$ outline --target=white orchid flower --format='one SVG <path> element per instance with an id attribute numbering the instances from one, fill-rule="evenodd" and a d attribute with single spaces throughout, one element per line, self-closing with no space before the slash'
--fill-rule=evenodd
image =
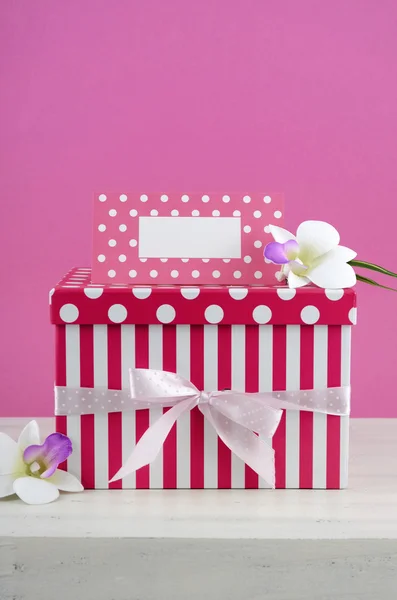
<path id="1" fill-rule="evenodd" d="M 330 224 L 320 221 L 305 221 L 298 227 L 296 236 L 284 229 L 273 225 L 268 226 L 275 241 L 266 245 L 264 252 L 265 259 L 282 266 L 281 270 L 276 276 L 279 281 L 287 279 L 290 288 L 297 288 L 312 283 L 322 288 L 336 289 L 353 287 L 356 283 L 356 275 L 352 266 L 347 263 L 356 257 L 356 252 L 343 246 L 339 246 L 340 237 L 338 231 Z"/>
<path id="2" fill-rule="evenodd" d="M 59 495 L 59 490 L 70 492 L 79 492 L 83 490 L 83 486 L 73 475 L 57 468 L 59 464 L 68 458 L 72 452 L 71 440 L 65 435 L 58 433 L 54 433 L 48 436 L 42 445 L 40 445 L 39 427 L 36 421 L 31 421 L 22 431 L 17 442 L 4 433 L 0 433 L 0 499 L 15 494 L 27 504 L 43 504 L 51 502 L 57 499 Z"/>

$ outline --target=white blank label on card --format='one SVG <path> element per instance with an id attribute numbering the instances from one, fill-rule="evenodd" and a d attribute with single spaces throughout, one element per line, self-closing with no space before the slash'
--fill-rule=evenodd
<path id="1" fill-rule="evenodd" d="M 139 256 L 151 258 L 241 258 L 241 219 L 233 217 L 139 217 Z"/>

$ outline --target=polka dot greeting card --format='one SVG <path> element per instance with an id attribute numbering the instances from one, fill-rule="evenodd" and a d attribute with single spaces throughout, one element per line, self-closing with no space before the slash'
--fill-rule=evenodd
<path id="1" fill-rule="evenodd" d="M 261 193 L 210 193 L 206 194 L 190 193 L 163 194 L 159 193 L 110 193 L 105 191 L 94 195 L 94 221 L 92 275 L 93 283 L 129 284 L 182 284 L 265 285 L 274 284 L 277 265 L 267 263 L 263 256 L 263 248 L 271 239 L 268 228 L 269 224 L 283 225 L 283 198 L 281 194 Z"/>

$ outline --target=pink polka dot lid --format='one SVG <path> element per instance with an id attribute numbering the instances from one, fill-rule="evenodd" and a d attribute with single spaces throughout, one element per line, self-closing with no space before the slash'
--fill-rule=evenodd
<path id="1" fill-rule="evenodd" d="M 139 285 L 166 284 L 174 283 L 182 285 L 270 285 L 275 283 L 275 274 L 279 267 L 265 262 L 263 255 L 264 246 L 272 239 L 268 230 L 268 224 L 283 225 L 283 198 L 281 194 L 263 193 L 110 193 L 105 191 L 94 195 L 94 224 L 92 270 L 92 281 L 96 283 L 118 283 Z"/>
<path id="2" fill-rule="evenodd" d="M 292 290 L 285 286 L 182 286 L 177 284 L 144 286 L 117 284 L 96 284 L 92 282 L 91 268 L 74 268 L 51 290 L 49 299 L 52 323 L 60 325 L 93 325 L 97 324 L 116 325 L 232 325 L 351 325 L 356 323 L 356 295 L 353 289 L 324 289 L 312 286 Z"/>

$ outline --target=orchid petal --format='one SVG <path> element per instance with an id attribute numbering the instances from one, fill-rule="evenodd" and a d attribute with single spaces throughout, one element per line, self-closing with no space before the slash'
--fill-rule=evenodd
<path id="1" fill-rule="evenodd" d="M 305 221 L 298 227 L 297 234 L 297 239 L 300 250 L 299 256 L 304 264 L 310 265 L 314 259 L 330 251 L 338 246 L 340 239 L 338 231 L 331 225 L 325 222 L 319 221 Z"/>
<path id="2" fill-rule="evenodd" d="M 351 249 L 343 246 L 338 246 L 331 250 L 317 259 L 311 263 L 311 267 L 314 267 L 326 260 L 337 260 L 340 262 L 348 262 L 354 259 L 357 255 L 357 253 Z"/>
<path id="3" fill-rule="evenodd" d="M 59 463 L 53 462 L 40 476 L 41 478 L 46 479 L 47 479 L 54 475 L 55 472 Z"/>
<path id="4" fill-rule="evenodd" d="M 83 486 L 80 482 L 75 476 L 68 472 L 57 469 L 54 474 L 48 481 L 54 484 L 59 490 L 69 492 L 80 492 L 84 490 Z"/>
<path id="5" fill-rule="evenodd" d="M 264 250 L 264 257 L 269 260 L 275 264 L 285 264 L 289 262 L 289 259 L 286 254 L 285 249 L 285 245 L 277 242 L 271 242 L 267 244 Z"/>
<path id="6" fill-rule="evenodd" d="M 269 229 L 275 241 L 284 244 L 284 243 L 289 241 L 290 240 L 296 240 L 296 236 L 285 229 L 282 228 L 274 225 L 269 225 Z"/>
<path id="7" fill-rule="evenodd" d="M 0 498 L 3 498 L 14 494 L 13 484 L 16 478 L 14 474 L 10 474 L 6 475 L 0 475 Z"/>
<path id="8" fill-rule="evenodd" d="M 58 465 L 69 457 L 72 452 L 72 444 L 70 439 L 66 436 L 60 433 L 55 433 L 48 436 L 42 445 L 33 445 L 26 448 L 23 456 L 24 460 L 28 465 L 35 461 L 42 463 L 46 468 L 45 472 L 40 476 L 45 478 L 52 476 Z"/>
<path id="9" fill-rule="evenodd" d="M 19 435 L 18 444 L 21 450 L 24 451 L 28 446 L 32 445 L 36 445 L 40 444 L 40 437 L 38 424 L 35 420 L 31 420 L 25 427 Z"/>
<path id="10" fill-rule="evenodd" d="M 8 475 L 14 473 L 18 470 L 18 464 L 21 458 L 21 453 L 17 442 L 10 437 L 4 433 L 0 433 L 0 475 Z"/>
<path id="11" fill-rule="evenodd" d="M 294 260 L 289 262 L 289 266 L 290 270 L 291 271 L 296 275 L 301 276 L 305 276 L 307 271 L 308 271 L 308 267 L 302 264 L 300 260 L 298 259 L 299 260 Z"/>
<path id="12" fill-rule="evenodd" d="M 34 477 L 22 477 L 15 480 L 13 486 L 14 491 L 19 497 L 23 501 L 28 504 L 44 504 L 49 503 L 55 500 L 59 497 L 59 492 L 56 486 L 45 480 Z"/>
<path id="13" fill-rule="evenodd" d="M 286 264 L 290 261 L 295 259 L 298 255 L 299 251 L 299 247 L 296 241 L 291 239 L 286 242 L 282 244 L 278 242 L 271 242 L 267 244 L 264 250 L 264 254 L 265 258 L 269 260 L 275 264 Z"/>
<path id="14" fill-rule="evenodd" d="M 356 284 L 356 275 L 352 266 L 339 260 L 325 260 L 309 271 L 308 276 L 313 283 L 321 288 L 332 289 L 350 288 Z"/>
<path id="15" fill-rule="evenodd" d="M 302 277 L 298 275 L 297 275 L 291 271 L 288 276 L 288 283 L 290 288 L 297 288 L 302 287 L 310 283 L 310 280 L 306 277 Z"/>
<path id="16" fill-rule="evenodd" d="M 284 245 L 285 253 L 289 260 L 293 260 L 296 259 L 299 253 L 299 246 L 295 239 L 291 239 L 284 243 Z"/>

